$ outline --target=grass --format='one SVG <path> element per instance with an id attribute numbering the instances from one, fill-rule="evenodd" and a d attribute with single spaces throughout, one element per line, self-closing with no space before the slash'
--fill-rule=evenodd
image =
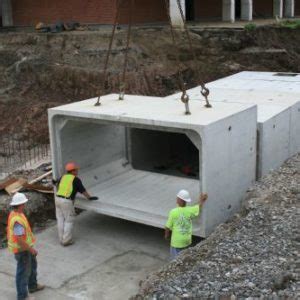
<path id="1" fill-rule="evenodd" d="M 244 28 L 246 31 L 254 31 L 257 27 L 258 26 L 254 23 L 249 23 L 245 25 Z"/>
<path id="2" fill-rule="evenodd" d="M 281 27 L 292 29 L 300 29 L 300 20 L 285 20 L 287 21 L 282 21 L 280 24 Z"/>

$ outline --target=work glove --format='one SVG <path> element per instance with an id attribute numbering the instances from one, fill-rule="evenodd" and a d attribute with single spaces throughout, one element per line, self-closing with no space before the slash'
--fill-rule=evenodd
<path id="1" fill-rule="evenodd" d="M 96 196 L 93 196 L 89 197 L 89 200 L 96 200 L 100 199 Z"/>

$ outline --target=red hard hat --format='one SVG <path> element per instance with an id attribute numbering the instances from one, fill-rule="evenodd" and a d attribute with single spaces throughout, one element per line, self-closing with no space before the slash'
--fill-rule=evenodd
<path id="1" fill-rule="evenodd" d="M 74 162 L 70 162 L 66 164 L 65 169 L 67 172 L 68 172 L 79 169 L 79 168 Z"/>

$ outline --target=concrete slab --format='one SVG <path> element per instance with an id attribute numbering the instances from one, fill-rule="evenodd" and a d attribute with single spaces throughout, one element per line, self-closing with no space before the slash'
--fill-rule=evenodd
<path id="1" fill-rule="evenodd" d="M 155 228 L 142 225 L 138 226 L 134 223 L 89 212 L 85 212 L 76 217 L 75 232 L 75 245 L 65 248 L 59 244 L 56 227 L 52 227 L 37 235 L 38 263 L 39 281 L 46 285 L 46 290 L 36 294 L 37 299 L 126 299 L 138 291 L 138 284 L 141 279 L 145 278 L 148 274 L 167 262 L 169 255 L 169 245 L 163 238 L 163 231 Z M 16 299 L 16 294 L 14 280 L 14 276 L 16 264 L 12 254 L 8 253 L 7 249 L 2 249 L 0 253 L 1 268 L 0 273 L 0 281 L 1 299 Z"/>
<path id="2" fill-rule="evenodd" d="M 184 105 L 180 102 L 160 98 L 136 96 L 126 96 L 126 101 L 117 101 L 118 95 L 108 95 L 102 98 L 102 104 L 99 108 L 94 106 L 96 98 L 55 108 L 49 110 L 49 123 L 54 175 L 57 179 L 63 172 L 63 165 L 70 160 L 75 160 L 82 168 L 81 176 L 86 185 L 101 199 L 93 204 L 89 204 L 79 201 L 76 205 L 99 212 L 161 227 L 166 219 L 168 209 L 172 207 L 177 190 L 187 187 L 195 197 L 202 191 L 209 192 L 209 200 L 204 207 L 201 218 L 195 224 L 195 235 L 206 236 L 219 224 L 226 220 L 239 209 L 244 193 L 255 180 L 256 136 L 256 126 L 257 113 L 256 106 L 251 104 L 216 103 L 213 109 L 205 109 L 201 103 L 191 102 L 192 115 L 184 115 Z M 194 177 L 178 175 L 178 166 L 171 172 L 158 171 L 162 163 L 177 160 L 181 168 L 187 161 L 196 169 Z"/>
<path id="3" fill-rule="evenodd" d="M 300 82 L 300 73 L 277 72 L 268 72 L 248 71 L 243 71 L 221 79 L 216 81 L 214 81 L 214 83 L 219 82 L 223 82 L 230 80 L 251 80 L 259 81 L 264 80 L 262 81 L 281 82 L 289 82 L 291 83 L 296 82 Z M 262 86 L 261 85 L 262 89 L 266 89 Z M 300 91 L 300 88 L 297 89 Z M 297 88 L 296 85 L 295 88 Z M 246 88 L 248 87 L 243 87 Z"/>

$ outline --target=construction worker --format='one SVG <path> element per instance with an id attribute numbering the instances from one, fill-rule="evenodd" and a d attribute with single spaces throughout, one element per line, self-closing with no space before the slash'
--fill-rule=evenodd
<path id="1" fill-rule="evenodd" d="M 17 298 L 18 300 L 29 299 L 35 299 L 28 295 L 28 290 L 31 293 L 44 289 L 44 286 L 37 283 L 37 262 L 36 257 L 38 253 L 34 247 L 35 239 L 28 221 L 24 213 L 25 204 L 29 201 L 23 193 L 16 193 L 13 197 L 10 206 L 12 206 L 12 210 L 9 215 L 8 219 L 7 232 L 8 248 L 10 252 L 14 253 L 17 264 L 16 278 Z"/>
<path id="2" fill-rule="evenodd" d="M 191 245 L 192 241 L 192 219 L 198 217 L 203 204 L 207 200 L 208 196 L 207 194 L 201 194 L 198 205 L 192 206 L 186 206 L 186 204 L 192 202 L 189 192 L 185 190 L 178 191 L 176 202 L 178 207 L 171 210 L 165 227 L 165 239 L 169 240 L 171 234 L 171 240 L 170 251 L 171 259 L 173 259 L 183 250 L 187 248 Z"/>
<path id="3" fill-rule="evenodd" d="M 65 169 L 67 173 L 61 177 L 61 178 L 58 182 L 54 181 L 54 183 L 58 184 L 58 188 L 55 199 L 56 211 L 56 215 L 58 228 L 58 232 L 60 243 L 64 246 L 68 246 L 73 244 L 72 233 L 75 217 L 74 203 L 77 192 L 82 194 L 89 200 L 98 200 L 98 197 L 90 196 L 83 185 L 81 180 L 77 177 L 79 168 L 74 162 L 70 162 L 66 164 Z"/>

